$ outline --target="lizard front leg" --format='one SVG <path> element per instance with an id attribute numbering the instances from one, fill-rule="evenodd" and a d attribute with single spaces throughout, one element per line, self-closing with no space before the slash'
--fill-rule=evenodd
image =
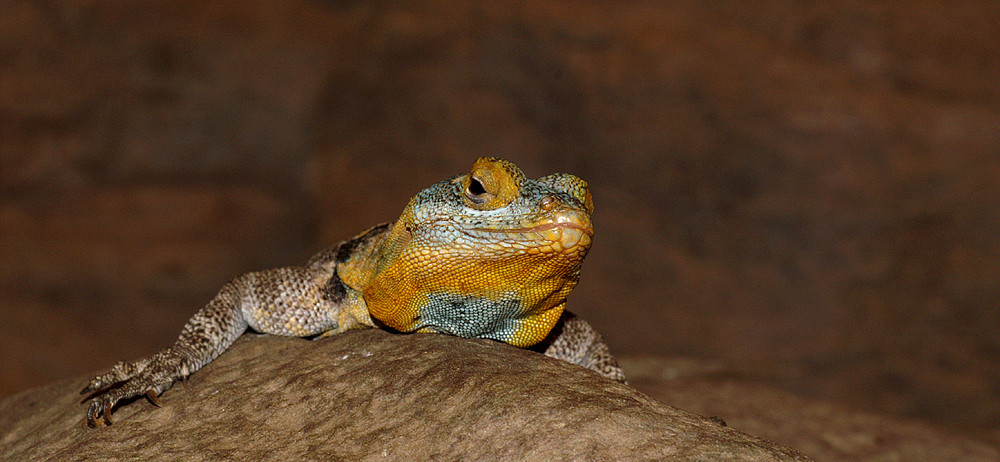
<path id="1" fill-rule="evenodd" d="M 145 394 L 157 405 L 157 396 L 171 386 L 177 379 L 187 377 L 220 355 L 249 327 L 263 333 L 293 336 L 311 336 L 338 328 L 337 313 L 340 302 L 344 299 L 345 288 L 334 272 L 316 268 L 291 267 L 244 274 L 225 285 L 214 299 L 188 321 L 174 344 L 149 357 L 132 362 L 120 362 L 109 371 L 92 379 L 81 393 L 86 393 L 111 388 L 93 398 L 87 412 L 87 423 L 92 427 L 111 423 L 111 410 L 118 401 Z"/>
<path id="2" fill-rule="evenodd" d="M 588 322 L 565 310 L 556 325 L 544 341 L 532 348 L 547 356 L 569 362 L 590 369 L 607 378 L 620 382 L 625 383 L 625 376 L 617 361 L 611 354 L 609 348 L 601 336 Z"/>

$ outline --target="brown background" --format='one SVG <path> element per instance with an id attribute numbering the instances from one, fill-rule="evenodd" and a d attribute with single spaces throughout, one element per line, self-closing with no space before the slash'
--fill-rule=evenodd
<path id="1" fill-rule="evenodd" d="M 314 251 L 396 216 L 411 195 L 431 183 L 466 170 L 478 155 L 507 156 L 533 177 L 564 170 L 588 179 L 595 197 L 597 237 L 570 307 L 592 321 L 621 356 L 702 357 L 725 361 L 733 375 L 864 408 L 927 420 L 1000 444 L 1000 191 L 994 183 L 1000 172 L 1000 7 L 988 2 L 604 2 L 542 2 L 158 1 L 9 1 L 0 2 L 0 382 L 0 396 L 151 353 L 173 341 L 182 325 L 228 279 L 244 271 L 301 263 Z"/>

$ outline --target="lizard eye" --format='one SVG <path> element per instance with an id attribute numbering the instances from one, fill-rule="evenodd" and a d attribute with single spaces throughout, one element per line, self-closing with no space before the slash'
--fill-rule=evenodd
<path id="1" fill-rule="evenodd" d="M 470 177 L 466 192 L 467 197 L 473 202 L 477 204 L 484 204 L 488 199 L 488 194 L 482 183 L 474 177 Z"/>
<path id="2" fill-rule="evenodd" d="M 498 159 L 484 157 L 477 160 L 470 172 L 460 177 L 460 189 L 456 189 L 455 193 L 461 196 L 466 207 L 480 211 L 495 210 L 508 205 L 520 195 L 522 183 L 525 181 L 522 172 L 509 162 Z"/>

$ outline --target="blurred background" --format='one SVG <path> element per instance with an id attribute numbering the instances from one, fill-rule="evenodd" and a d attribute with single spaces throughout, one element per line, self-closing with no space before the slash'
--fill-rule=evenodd
<path id="1" fill-rule="evenodd" d="M 703 358 L 724 362 L 732 375 L 861 409 L 922 420 L 1000 445 L 1000 190 L 995 183 L 1000 174 L 1000 4 L 976 1 L 834 2 L 769 1 L 573 2 L 325 1 L 6 1 L 0 2 L 0 386 L 0 397 L 153 353 L 174 340 L 184 322 L 229 279 L 245 271 L 302 263 L 314 252 L 398 215 L 413 194 L 432 183 L 467 170 L 480 154 L 510 158 L 531 177 L 566 171 L 589 180 L 595 200 L 597 238 L 569 307 L 594 323 L 620 357 Z"/>

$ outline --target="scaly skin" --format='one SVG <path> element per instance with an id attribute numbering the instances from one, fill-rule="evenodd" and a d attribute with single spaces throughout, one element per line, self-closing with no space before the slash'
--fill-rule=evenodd
<path id="1" fill-rule="evenodd" d="M 433 185 L 415 195 L 394 224 L 382 224 L 314 256 L 305 266 L 274 269 L 244 274 L 225 285 L 216 297 L 187 323 L 175 344 L 147 358 L 116 364 L 110 371 L 92 379 L 82 393 L 102 391 L 92 399 L 87 412 L 87 424 L 94 427 L 111 423 L 111 411 L 118 401 L 144 394 L 159 406 L 158 396 L 178 379 L 187 377 L 221 354 L 248 328 L 267 334 L 320 338 L 358 328 L 382 327 L 401 332 L 435 332 L 470 338 L 487 338 L 537 350 L 546 355 L 586 367 L 606 377 L 623 382 L 625 377 L 600 336 L 589 324 L 565 311 L 566 297 L 578 281 L 580 266 L 591 245 L 593 204 L 586 182 L 570 174 L 554 174 L 530 181 L 514 164 L 501 159 L 479 158 L 468 173 Z"/>

